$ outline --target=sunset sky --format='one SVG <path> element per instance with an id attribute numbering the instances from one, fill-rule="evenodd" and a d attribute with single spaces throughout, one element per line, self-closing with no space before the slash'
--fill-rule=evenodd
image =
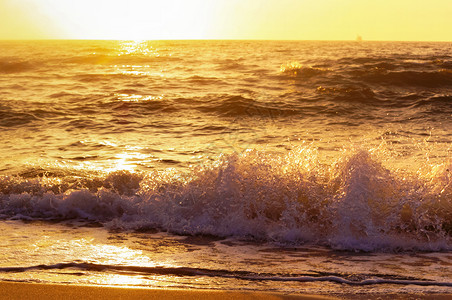
<path id="1" fill-rule="evenodd" d="M 353 40 L 358 34 L 365 40 L 381 40 L 452 41 L 452 0 L 383 0 L 375 1 L 353 0 L 0 0 L 0 39 L 46 39 L 50 38 L 77 39 L 269 39 L 292 40 Z"/>

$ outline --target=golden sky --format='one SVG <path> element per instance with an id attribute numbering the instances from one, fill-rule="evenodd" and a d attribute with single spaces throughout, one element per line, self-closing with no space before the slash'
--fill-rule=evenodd
<path id="1" fill-rule="evenodd" d="M 52 38 L 75 39 L 255 39 L 298 40 L 353 40 L 359 34 L 366 40 L 379 40 L 452 41 L 452 0 L 0 0 L 0 39 L 43 39 Z"/>

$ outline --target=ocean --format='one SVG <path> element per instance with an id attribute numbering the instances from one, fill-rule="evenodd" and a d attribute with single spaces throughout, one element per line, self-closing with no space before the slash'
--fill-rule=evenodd
<path id="1" fill-rule="evenodd" d="M 0 41 L 0 281 L 101 285 L 136 287 L 257 291 L 295 294 L 364 295 L 391 293 L 452 293 L 452 43 L 409 42 L 245 41 Z"/>

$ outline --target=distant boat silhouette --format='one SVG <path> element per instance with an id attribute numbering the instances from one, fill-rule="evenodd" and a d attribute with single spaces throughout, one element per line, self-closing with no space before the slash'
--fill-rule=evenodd
<path id="1" fill-rule="evenodd" d="M 362 40 L 362 36 L 358 35 L 357 34 L 356 41 L 361 42 Z"/>

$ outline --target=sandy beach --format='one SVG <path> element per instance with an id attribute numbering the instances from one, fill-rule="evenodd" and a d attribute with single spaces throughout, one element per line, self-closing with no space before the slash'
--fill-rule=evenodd
<path id="1" fill-rule="evenodd" d="M 238 300 L 259 299 L 267 299 L 271 300 L 286 299 L 339 299 L 333 297 L 310 295 L 289 295 L 255 292 L 225 291 L 195 290 L 169 289 L 155 289 L 133 288 L 85 286 L 69 285 L 41 284 L 30 283 L 0 282 L 0 299 L 99 299 L 182 299 L 186 300 L 195 299 L 234 299 Z"/>
<path id="2" fill-rule="evenodd" d="M 320 299 L 436 299 L 434 300 L 451 299 L 452 295 L 448 294 L 358 294 L 353 295 L 347 294 L 338 296 L 316 295 L 290 295 L 273 293 L 257 292 L 247 292 L 220 290 L 216 291 L 212 290 L 199 290 L 165 289 L 131 288 L 90 286 L 70 285 L 44 284 L 9 282 L 0 282 L 0 299 L 90 299 L 182 299 L 186 300 L 195 299 L 222 299 L 247 300 L 251 299 L 256 300 L 260 299 L 273 300 Z"/>

